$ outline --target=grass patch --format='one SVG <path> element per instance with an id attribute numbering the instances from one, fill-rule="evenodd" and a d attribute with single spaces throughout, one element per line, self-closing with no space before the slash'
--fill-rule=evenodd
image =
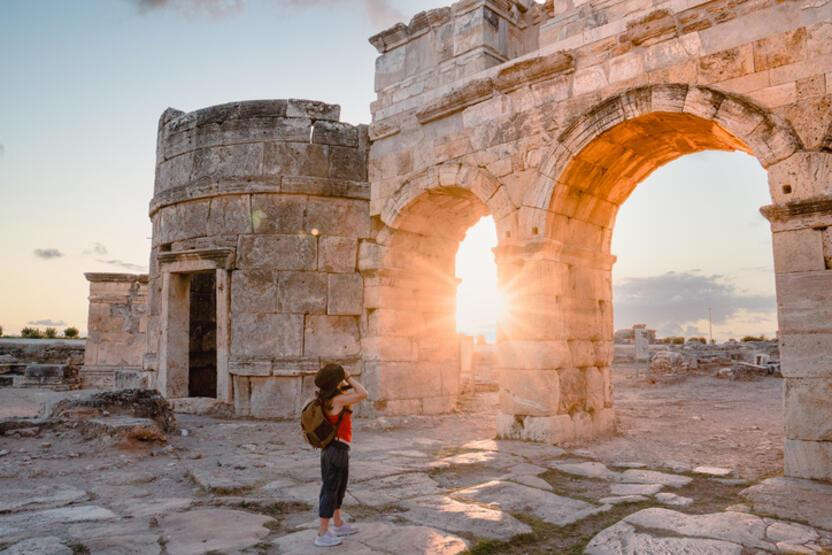
<path id="1" fill-rule="evenodd" d="M 543 521 L 536 516 L 526 513 L 516 513 L 512 516 L 532 527 L 532 532 L 518 536 L 507 541 L 483 540 L 474 545 L 467 553 L 482 555 L 508 554 L 513 555 L 539 555 L 555 553 L 569 555 L 582 553 L 588 542 L 600 531 L 618 522 L 630 514 L 655 505 L 654 501 L 615 506 L 609 511 L 591 516 L 567 526 L 558 526 Z"/>
<path id="2" fill-rule="evenodd" d="M 538 476 L 551 485 L 554 493 L 561 496 L 574 498 L 594 504 L 598 503 L 598 499 L 611 496 L 610 489 L 610 484 L 613 483 L 606 480 L 578 476 L 562 472 L 554 469 L 551 469 Z"/>
<path id="3" fill-rule="evenodd" d="M 73 555 L 90 555 L 90 550 L 86 546 L 79 542 L 73 542 L 68 544 L 67 543 L 67 547 L 72 550 Z"/>

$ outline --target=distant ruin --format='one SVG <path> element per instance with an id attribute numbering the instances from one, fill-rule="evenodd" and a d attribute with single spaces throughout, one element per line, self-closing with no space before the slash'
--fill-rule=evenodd
<path id="1" fill-rule="evenodd" d="M 499 435 L 555 443 L 606 435 L 615 427 L 610 368 L 613 359 L 612 236 L 617 210 L 637 185 L 656 168 L 683 155 L 709 149 L 747 151 L 768 170 L 772 204 L 761 209 L 773 231 L 782 368 L 785 377 L 786 475 L 832 480 L 832 139 L 832 3 L 764 0 L 598 1 L 462 0 L 453 6 L 424 12 L 369 39 L 379 52 L 370 127 L 340 123 L 338 106 L 299 100 L 237 102 L 188 113 L 167 109 L 159 123 L 156 183 L 150 209 L 153 233 L 149 277 L 91 274 L 89 338 L 82 379 L 86 385 L 139 385 L 158 389 L 168 398 L 208 395 L 233 406 L 238 414 L 259 417 L 291 416 L 311 391 L 310 376 L 322 362 L 339 361 L 365 380 L 371 393 L 368 414 L 435 414 L 453 410 L 461 388 L 460 344 L 454 327 L 454 254 L 467 228 L 487 213 L 497 221 L 499 282 L 511 300 L 510 315 L 499 326 L 495 363 L 500 389 Z"/>

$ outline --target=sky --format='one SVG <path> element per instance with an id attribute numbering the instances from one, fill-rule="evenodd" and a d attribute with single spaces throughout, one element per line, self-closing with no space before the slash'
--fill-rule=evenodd
<path id="1" fill-rule="evenodd" d="M 0 274 L 0 324 L 6 334 L 17 333 L 24 325 L 86 328 L 88 287 L 83 272 L 139 272 L 147 270 L 151 229 L 147 211 L 153 188 L 156 129 L 159 116 L 168 106 L 187 111 L 235 100 L 270 98 L 310 98 L 342 105 L 342 122 L 369 123 L 376 52 L 366 38 L 419 11 L 448 4 L 443 0 L 4 0 L 0 29 L 3 85 L 0 89 L 0 232 L 6 261 Z M 774 332 L 770 236 L 757 207 L 768 203 L 764 173 L 753 159 L 740 155 L 707 153 L 685 158 L 653 174 L 623 207 L 616 230 L 616 325 L 620 328 L 638 320 L 668 330 L 701 329 L 702 296 L 712 303 L 725 333 Z M 465 277 L 465 263 L 460 263 L 460 303 L 474 295 L 476 307 L 492 296 L 494 280 L 484 278 L 483 263 L 495 274 L 489 245 L 495 233 L 486 220 L 472 230 L 466 247 L 487 258 L 470 263 L 478 278 Z M 487 326 L 487 315 L 473 313 L 462 326 Z"/>

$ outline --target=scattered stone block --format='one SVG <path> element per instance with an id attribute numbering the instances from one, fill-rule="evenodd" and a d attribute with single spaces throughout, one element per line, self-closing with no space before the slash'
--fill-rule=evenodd
<path id="1" fill-rule="evenodd" d="M 734 472 L 730 469 L 716 467 L 704 466 L 700 466 L 693 469 L 694 473 L 708 476 L 717 477 L 723 477 L 731 475 Z"/>

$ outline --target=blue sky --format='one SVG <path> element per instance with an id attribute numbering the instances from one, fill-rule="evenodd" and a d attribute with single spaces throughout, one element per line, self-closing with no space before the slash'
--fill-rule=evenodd
<path id="1" fill-rule="evenodd" d="M 264 98 L 310 98 L 341 104 L 343 121 L 366 124 L 373 95 L 373 70 L 376 53 L 366 39 L 403 16 L 447 3 L 443 0 L 182 0 L 4 0 L 0 27 L 3 85 L 0 89 L 0 229 L 6 262 L 0 276 L 0 323 L 9 334 L 32 322 L 86 327 L 88 286 L 83 271 L 139 271 L 147 266 L 150 230 L 147 208 L 152 195 L 157 117 L 168 107 L 189 110 L 234 100 Z M 767 201 L 764 175 L 754 160 L 745 157 L 714 173 L 693 177 L 690 170 L 668 171 L 662 182 L 644 182 L 623 208 L 616 233 L 617 279 L 631 278 L 628 306 L 639 310 L 637 289 L 646 279 L 699 268 L 706 287 L 713 274 L 724 275 L 736 288 L 726 293 L 731 299 L 747 292 L 772 295 L 772 273 L 744 271 L 744 267 L 771 268 L 768 228 L 755 210 Z M 742 207 L 743 212 L 714 212 L 713 194 L 727 207 Z M 694 169 L 713 168 L 715 153 L 706 153 Z M 695 220 L 683 226 L 679 218 L 695 214 Z"/>

